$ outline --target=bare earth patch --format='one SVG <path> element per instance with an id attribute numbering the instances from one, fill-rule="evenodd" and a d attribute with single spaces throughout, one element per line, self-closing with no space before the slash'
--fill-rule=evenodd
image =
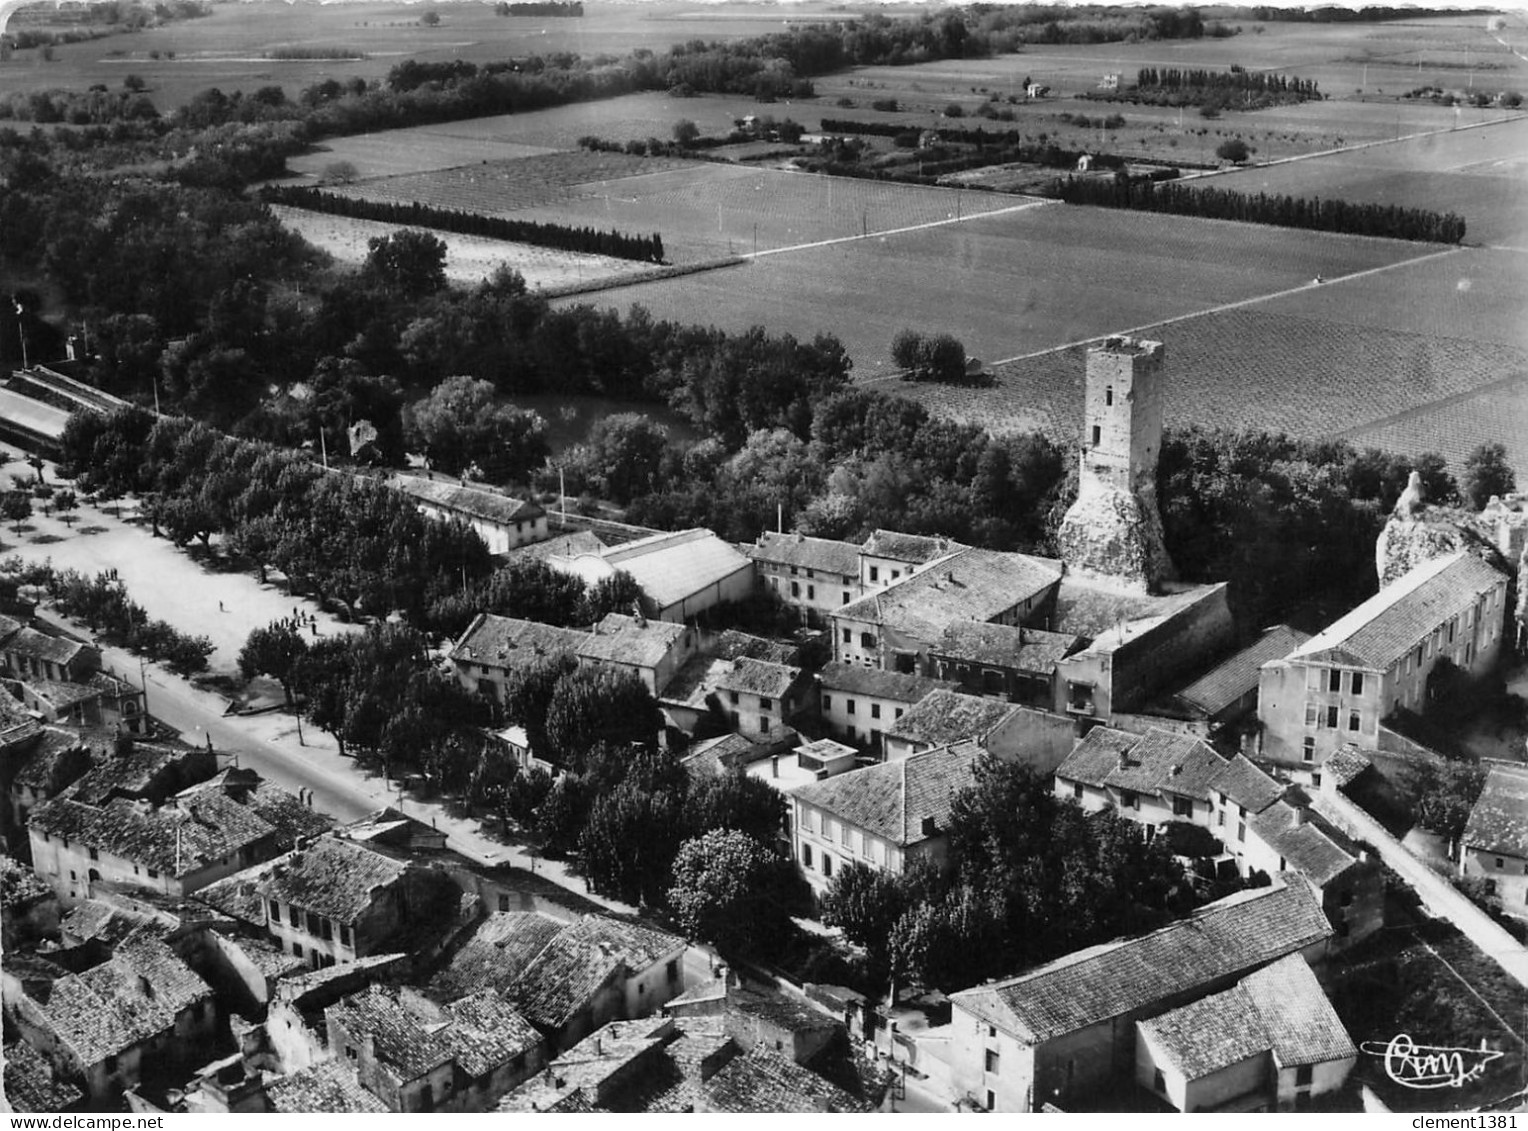
<path id="1" fill-rule="evenodd" d="M 523 244 L 437 231 L 433 233 L 447 245 L 446 274 L 455 283 L 473 284 L 490 277 L 501 265 L 519 271 L 531 288 L 554 288 L 596 279 L 627 275 L 649 269 L 651 265 L 611 257 L 560 251 Z M 399 231 L 405 226 L 314 213 L 285 206 L 273 206 L 273 211 L 285 225 L 342 262 L 360 264 L 368 253 L 368 239 Z"/>

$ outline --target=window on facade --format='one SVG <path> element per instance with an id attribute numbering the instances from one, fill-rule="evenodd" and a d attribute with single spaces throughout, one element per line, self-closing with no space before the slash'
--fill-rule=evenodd
<path id="1" fill-rule="evenodd" d="M 1355 732 L 1361 730 L 1361 714 L 1358 712 L 1351 712 L 1349 717 L 1348 726 L 1348 730 Z"/>
<path id="2" fill-rule="evenodd" d="M 1194 805 L 1192 799 L 1180 797 L 1174 797 L 1173 802 L 1173 808 L 1175 816 L 1192 817 Z"/>
<path id="3" fill-rule="evenodd" d="M 805 867 L 810 868 L 813 863 L 813 856 L 812 847 L 808 844 L 803 844 L 801 848 L 802 862 Z"/>
<path id="4" fill-rule="evenodd" d="M 272 899 L 269 904 L 270 908 L 270 916 L 271 920 L 279 922 L 280 918 L 280 906 L 277 900 Z"/>
<path id="5" fill-rule="evenodd" d="M 1073 795 L 1074 799 L 1080 801 L 1083 797 L 1083 787 L 1081 783 L 1073 783 Z"/>
<path id="6" fill-rule="evenodd" d="M 89 848 L 88 853 L 89 859 L 93 861 L 99 861 L 99 855 L 98 850 L 94 848 Z"/>
<path id="7" fill-rule="evenodd" d="M 1306 1065 L 1300 1065 L 1296 1067 L 1296 1087 L 1308 1086 L 1312 1083 L 1313 1077 L 1313 1066 L 1308 1064 Z"/>
<path id="8" fill-rule="evenodd" d="M 1339 708 L 1335 705 L 1330 705 L 1326 711 L 1326 727 L 1336 729 L 1339 724 L 1338 718 L 1339 714 Z"/>
<path id="9" fill-rule="evenodd" d="M 301 913 L 298 908 L 294 906 L 289 906 L 289 925 L 293 927 L 301 927 Z"/>
<path id="10" fill-rule="evenodd" d="M 301 944 L 294 942 L 292 945 L 294 956 L 301 958 L 303 955 L 303 949 Z"/>
<path id="11" fill-rule="evenodd" d="M 1302 755 L 1305 762 L 1309 763 L 1314 761 L 1315 749 L 1315 740 L 1313 736 L 1307 736 L 1303 741 Z"/>
<path id="12" fill-rule="evenodd" d="M 159 874 L 157 870 L 151 868 L 147 870 L 147 876 L 151 879 L 157 879 Z"/>
<path id="13" fill-rule="evenodd" d="M 841 595 L 841 604 L 848 604 L 850 601 L 850 593 L 847 591 L 843 591 Z"/>
<path id="14" fill-rule="evenodd" d="M 347 1045 L 345 1051 L 347 1059 L 354 1061 L 357 1059 L 357 1051 L 354 1046 Z"/>
<path id="15" fill-rule="evenodd" d="M 832 701 L 831 696 L 824 694 L 821 698 L 821 704 L 824 712 L 830 711 L 832 708 Z"/>
<path id="16" fill-rule="evenodd" d="M 807 595 L 809 600 L 815 600 L 815 586 L 812 585 L 808 585 L 807 590 Z"/>
<path id="17" fill-rule="evenodd" d="M 339 927 L 339 941 L 342 946 L 347 947 L 351 947 L 351 931 L 348 926 L 341 924 Z"/>
<path id="18" fill-rule="evenodd" d="M 1135 792 L 1126 790 L 1121 793 L 1121 807 L 1128 809 L 1134 809 L 1138 808 L 1138 799 Z"/>
<path id="19" fill-rule="evenodd" d="M 1154 1070 L 1153 1089 L 1159 1093 L 1166 1093 L 1164 1072 L 1159 1068 Z"/>
<path id="20" fill-rule="evenodd" d="M 1306 705 L 1305 721 L 1305 725 L 1309 727 L 1313 727 L 1317 725 L 1319 708 L 1316 704 L 1312 703 Z"/>
<path id="21" fill-rule="evenodd" d="M 1351 675 L 1351 692 L 1354 696 L 1363 694 L 1364 686 L 1364 677 L 1363 673 L 1354 671 Z"/>
<path id="22" fill-rule="evenodd" d="M 1000 1060 L 998 1052 L 994 1050 L 988 1049 L 985 1052 L 985 1071 L 989 1073 L 997 1073 L 999 1070 Z"/>
<path id="23" fill-rule="evenodd" d="M 1095 446 L 1099 445 L 1101 441 L 1101 426 L 1097 425 L 1093 425 L 1091 431 L 1091 443 Z"/>
<path id="24" fill-rule="evenodd" d="M 842 643 L 847 645 L 851 643 L 852 639 L 851 629 L 845 628 L 842 631 Z"/>
<path id="25" fill-rule="evenodd" d="M 790 573 L 792 577 L 798 576 L 799 571 L 797 566 L 793 565 L 790 568 Z"/>
<path id="26" fill-rule="evenodd" d="M 875 648 L 877 642 L 874 633 L 862 632 L 860 638 L 861 647 L 868 648 Z"/>
<path id="27" fill-rule="evenodd" d="M 773 701 L 771 697 L 765 697 L 761 696 L 759 705 L 761 710 L 767 711 L 773 709 Z"/>
<path id="28" fill-rule="evenodd" d="M 900 720 L 903 716 L 905 712 L 903 708 L 894 708 L 894 720 Z"/>
<path id="29" fill-rule="evenodd" d="M 1245 822 L 1238 822 L 1237 835 L 1238 842 L 1244 842 L 1246 837 L 1246 827 Z"/>
<path id="30" fill-rule="evenodd" d="M 852 716 L 856 714 L 856 701 L 852 699 L 846 699 L 846 713 Z"/>
<path id="31" fill-rule="evenodd" d="M 1341 688 L 1341 670 L 1334 669 L 1329 672 L 1329 677 L 1328 690 L 1332 692 L 1340 692 Z"/>
<path id="32" fill-rule="evenodd" d="M 1495 857 L 1495 867 L 1498 869 L 1504 869 L 1504 859 L 1501 857 Z"/>
<path id="33" fill-rule="evenodd" d="M 832 862 L 832 858 L 824 852 L 822 863 L 822 869 L 824 877 L 831 877 L 833 873 Z"/>
<path id="34" fill-rule="evenodd" d="M 1217 815 L 1217 827 L 1224 827 L 1226 820 L 1226 815 L 1224 811 L 1220 811 Z"/>
<path id="35" fill-rule="evenodd" d="M 850 828 L 845 822 L 840 822 L 839 828 L 840 832 L 840 843 L 845 847 L 850 847 L 851 833 Z"/>
<path id="36" fill-rule="evenodd" d="M 799 583 L 793 581 L 791 584 L 791 597 L 800 598 L 800 587 Z"/>
<path id="37" fill-rule="evenodd" d="M 877 703 L 872 703 L 870 706 L 871 719 L 881 719 L 881 706 Z"/>
<path id="38" fill-rule="evenodd" d="M 1114 403 L 1114 391 L 1112 386 L 1106 386 L 1105 395 L 1105 402 L 1106 406 L 1112 406 Z"/>
<path id="39" fill-rule="evenodd" d="M 680 973 L 679 959 L 671 959 L 666 966 L 666 977 L 668 982 L 672 984 L 679 982 Z"/>
<path id="40" fill-rule="evenodd" d="M 869 578 L 871 582 L 877 582 L 879 579 L 879 567 L 873 565 L 869 567 Z"/>

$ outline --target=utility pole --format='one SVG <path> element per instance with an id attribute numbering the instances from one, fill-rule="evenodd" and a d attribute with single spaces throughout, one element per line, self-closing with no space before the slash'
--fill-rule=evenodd
<path id="1" fill-rule="evenodd" d="M 140 680 L 143 697 L 143 712 L 149 728 L 149 734 L 152 738 L 152 718 L 148 704 L 146 670 L 144 658 L 140 656 L 139 660 L 140 668 Z"/>
<path id="2" fill-rule="evenodd" d="M 23 305 L 18 298 L 13 300 L 18 330 L 23 356 L 23 370 L 29 369 L 28 348 L 24 325 L 22 318 L 24 311 Z"/>

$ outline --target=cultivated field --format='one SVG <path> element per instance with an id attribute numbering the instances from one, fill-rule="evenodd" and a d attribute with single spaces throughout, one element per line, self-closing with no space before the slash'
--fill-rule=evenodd
<path id="1" fill-rule="evenodd" d="M 19 52 L 0 67 L 0 89 L 21 91 L 52 88 L 82 89 L 99 81 L 115 88 L 129 71 L 144 77 L 160 110 L 173 109 L 212 85 L 228 92 L 278 83 L 291 95 L 323 79 L 381 78 L 403 58 L 440 62 L 458 58 L 480 63 L 527 55 L 560 52 L 623 55 L 637 48 L 660 50 L 691 39 L 730 40 L 781 31 L 788 21 L 834 19 L 828 5 L 816 2 L 792 4 L 788 13 L 766 4 L 720 7 L 663 0 L 638 3 L 586 2 L 583 18 L 498 17 L 492 4 L 449 0 L 434 5 L 372 2 L 325 3 L 242 0 L 238 3 L 218 3 L 209 17 L 175 22 L 162 28 L 56 47 L 51 63 L 34 51 Z M 361 52 L 364 59 L 277 61 L 264 57 L 274 49 L 294 48 Z M 441 14 L 440 25 L 429 29 L 418 21 L 428 6 Z"/>
<path id="2" fill-rule="evenodd" d="M 616 277 L 645 270 L 645 265 L 628 260 L 535 247 L 529 245 L 444 232 L 433 233 L 446 244 L 446 276 L 454 282 L 470 286 L 489 277 L 502 266 L 518 271 L 532 288 L 555 288 L 581 283 L 595 278 Z M 359 265 L 368 254 L 368 240 L 400 231 L 402 226 L 315 213 L 283 206 L 272 206 L 284 224 L 341 262 Z"/>
<path id="3" fill-rule="evenodd" d="M 842 338 L 862 379 L 888 370 L 891 339 L 900 328 L 949 331 L 964 342 L 969 353 L 989 360 L 1012 357 L 1307 284 L 1317 273 L 1333 278 L 1427 254 L 1424 245 L 1045 204 L 1020 211 L 893 235 L 763 256 L 744 266 L 612 290 L 577 300 L 622 309 L 637 302 L 663 318 L 703 319 L 729 330 L 759 324 L 805 337 L 824 330 Z M 1009 198 L 969 192 L 966 201 Z"/>
<path id="4" fill-rule="evenodd" d="M 1261 167 L 1218 175 L 1203 182 L 1207 186 L 1245 191 L 1328 197 L 1457 212 L 1466 218 L 1468 242 L 1528 247 L 1528 118 L 1269 167 Z"/>
<path id="5" fill-rule="evenodd" d="M 424 203 L 514 216 L 521 219 L 662 235 L 667 257 L 675 263 L 691 263 L 725 256 L 880 233 L 1019 206 L 1025 199 L 1011 196 L 868 181 L 849 180 L 728 164 L 631 157 L 619 154 L 573 152 L 482 164 L 438 173 L 368 181 L 345 191 L 357 196 Z"/>

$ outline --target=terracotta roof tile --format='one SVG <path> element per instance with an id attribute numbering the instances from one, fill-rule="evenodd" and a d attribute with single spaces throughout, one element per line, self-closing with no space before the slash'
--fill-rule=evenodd
<path id="1" fill-rule="evenodd" d="M 1082 646 L 1082 638 L 1074 635 L 996 623 L 957 621 L 947 627 L 931 651 L 950 658 L 1028 672 L 1049 675 L 1058 661 Z"/>
<path id="2" fill-rule="evenodd" d="M 750 1052 L 735 1058 L 703 1085 L 703 1093 L 708 1110 L 725 1113 L 814 1114 L 825 1111 L 840 1113 L 867 1113 L 870 1109 L 867 1104 L 795 1062 L 770 1050 L 756 1048 Z"/>
<path id="3" fill-rule="evenodd" d="M 579 630 L 552 626 L 531 621 L 482 613 L 472 622 L 452 649 L 449 658 L 455 663 L 471 663 L 501 668 L 521 668 L 558 655 L 573 655 L 587 634 Z"/>
<path id="4" fill-rule="evenodd" d="M 912 845 L 930 838 L 923 830 L 924 818 L 932 819 L 936 836 L 948 830 L 953 795 L 974 782 L 974 765 L 981 752 L 971 745 L 925 751 L 896 761 L 874 765 L 797 787 L 790 792 L 800 801 L 830 812 L 845 822 L 898 845 Z"/>
<path id="5" fill-rule="evenodd" d="M 273 1110 L 279 1113 L 335 1113 L 380 1114 L 388 1112 L 386 1106 L 361 1086 L 354 1070 L 344 1061 L 328 1060 L 290 1074 L 267 1084 L 266 1093 Z"/>
<path id="6" fill-rule="evenodd" d="M 461 486 L 450 482 L 398 475 L 388 481 L 389 486 L 420 501 L 453 511 L 467 518 L 476 518 L 495 523 L 508 523 L 535 519 L 545 514 L 544 509 L 535 503 L 510 497 L 488 489 Z"/>
<path id="7" fill-rule="evenodd" d="M 667 657 L 682 637 L 693 631 L 687 625 L 644 618 L 639 619 L 625 614 L 611 613 L 600 621 L 595 631 L 581 635 L 575 650 L 579 658 L 655 669 Z"/>
<path id="8" fill-rule="evenodd" d="M 959 685 L 953 682 L 931 678 L 911 673 L 902 673 L 834 662 L 825 666 L 817 676 L 823 691 L 830 693 L 841 692 L 914 704 L 935 690 L 956 690 Z"/>
<path id="9" fill-rule="evenodd" d="M 683 939 L 663 931 L 592 913 L 555 935 L 518 977 L 506 994 L 532 1022 L 546 1029 L 560 1029 L 603 986 L 618 978 L 642 972 L 666 957 L 686 948 Z"/>
<path id="10" fill-rule="evenodd" d="M 490 915 L 482 921 L 472 935 L 451 957 L 448 963 L 430 980 L 431 993 L 448 1000 L 485 987 L 506 992 L 555 936 L 565 929 L 566 924 L 538 912 L 502 912 Z"/>
<path id="11" fill-rule="evenodd" d="M 1278 625 L 1268 629 L 1252 644 L 1218 663 L 1179 690 L 1174 697 L 1189 708 L 1206 716 L 1215 716 L 1258 688 L 1261 667 L 1265 663 L 1283 658 L 1309 639 L 1308 635 L 1286 625 Z"/>
<path id="12" fill-rule="evenodd" d="M 858 578 L 860 547 L 852 543 L 793 534 L 781 534 L 766 532 L 760 534 L 757 544 L 746 548 L 745 552 L 756 561 L 773 562 L 850 578 Z"/>
<path id="13" fill-rule="evenodd" d="M 888 738 L 905 740 L 931 745 L 946 745 L 969 739 L 980 739 L 1021 708 L 1005 701 L 941 689 L 930 692 L 904 714 L 886 734 Z"/>
<path id="14" fill-rule="evenodd" d="M 72 1083 L 57 1076 L 51 1063 L 28 1044 L 20 1042 L 4 1046 L 4 1095 L 12 1110 L 22 1113 L 55 1113 L 67 1110 L 84 1098 L 82 1091 Z"/>
<path id="15" fill-rule="evenodd" d="M 1297 955 L 1291 955 L 1247 976 L 1241 984 L 1264 1021 L 1272 1039 L 1275 1058 L 1281 1067 L 1299 1066 L 1357 1057 L 1357 1050 L 1309 965 Z"/>
<path id="16" fill-rule="evenodd" d="M 1463 837 L 1463 842 L 1471 848 L 1523 858 L 1528 857 L 1528 767 L 1494 764 L 1489 769 L 1480 795 L 1471 811 Z"/>
<path id="17" fill-rule="evenodd" d="M 334 837 L 325 837 L 304 848 L 267 863 L 251 874 L 259 894 L 345 924 L 353 923 L 371 905 L 376 890 L 391 887 L 409 870 L 406 863 L 368 847 Z"/>
<path id="18" fill-rule="evenodd" d="M 950 623 L 962 620 L 988 621 L 1043 593 L 1061 579 L 1061 569 L 1048 560 L 1015 553 L 966 549 L 885 589 L 843 607 L 832 614 L 836 618 L 891 625 L 929 645 L 937 641 Z"/>

